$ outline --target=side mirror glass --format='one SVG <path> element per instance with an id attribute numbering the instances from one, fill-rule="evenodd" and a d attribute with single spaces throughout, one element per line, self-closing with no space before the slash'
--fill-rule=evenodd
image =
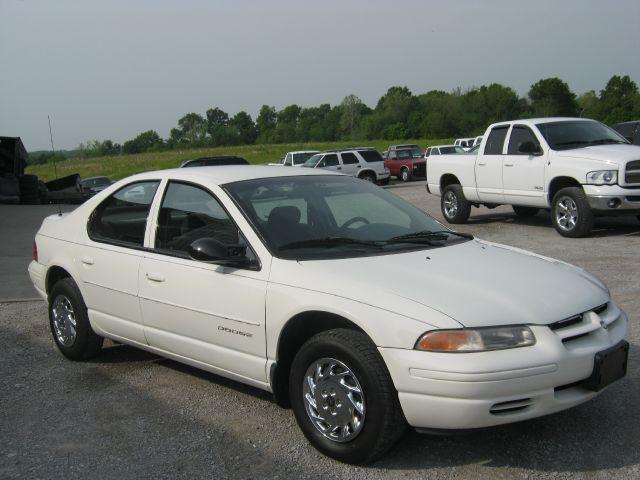
<path id="1" fill-rule="evenodd" d="M 519 153 L 522 153 L 530 155 L 541 155 L 542 153 L 541 148 L 537 145 L 530 141 L 521 142 L 518 148 Z"/>
<path id="2" fill-rule="evenodd" d="M 189 247 L 188 253 L 191 258 L 198 261 L 229 266 L 240 266 L 247 265 L 249 261 L 246 256 L 246 247 L 239 245 L 226 245 L 215 239 L 206 237 L 195 240 Z"/>

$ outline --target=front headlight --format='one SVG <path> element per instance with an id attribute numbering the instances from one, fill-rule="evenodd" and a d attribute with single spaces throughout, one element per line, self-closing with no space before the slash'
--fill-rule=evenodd
<path id="1" fill-rule="evenodd" d="M 618 174 L 617 170 L 603 170 L 599 171 L 594 171 L 587 173 L 586 178 L 586 184 L 603 185 L 612 185 L 617 183 L 617 178 Z"/>
<path id="2" fill-rule="evenodd" d="M 435 352 L 480 352 L 530 346 L 536 343 L 535 336 L 528 326 L 516 326 L 496 327 L 472 329 L 444 330 L 435 330 L 426 333 L 418 339 L 414 349 Z"/>

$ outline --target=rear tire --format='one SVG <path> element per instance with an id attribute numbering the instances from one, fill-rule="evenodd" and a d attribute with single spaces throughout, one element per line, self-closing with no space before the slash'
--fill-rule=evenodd
<path id="1" fill-rule="evenodd" d="M 471 204 L 465 197 L 461 185 L 457 184 L 452 184 L 444 188 L 441 199 L 441 210 L 446 222 L 454 224 L 461 224 L 466 223 L 470 215 L 471 208 Z"/>
<path id="2" fill-rule="evenodd" d="M 409 182 L 412 178 L 412 174 L 407 167 L 402 167 L 400 174 L 400 179 L 404 182 Z"/>
<path id="3" fill-rule="evenodd" d="M 292 408 L 299 426 L 310 443 L 323 454 L 345 463 L 366 464 L 378 459 L 392 447 L 405 431 L 406 425 L 396 391 L 386 366 L 376 347 L 367 335 L 362 332 L 344 329 L 335 329 L 320 333 L 310 338 L 300 349 L 294 359 L 290 374 L 290 391 Z M 345 424 L 346 426 L 336 426 L 332 424 Z"/>
<path id="4" fill-rule="evenodd" d="M 586 196 L 582 188 L 578 187 L 566 187 L 557 192 L 552 201 L 551 216 L 553 224 L 559 234 L 565 237 L 572 238 L 577 238 L 585 236 L 591 231 L 594 221 L 594 217 Z"/>
<path id="5" fill-rule="evenodd" d="M 54 285 L 48 297 L 49 301 L 49 318 L 52 335 L 57 347 L 64 356 L 72 360 L 87 360 L 97 356 L 103 346 L 103 338 L 97 335 L 92 329 L 88 318 L 87 309 L 77 284 L 70 278 L 63 278 Z"/>
<path id="6" fill-rule="evenodd" d="M 535 216 L 538 212 L 540 208 L 533 207 L 519 206 L 513 205 L 512 207 L 515 213 L 518 217 L 525 218 L 531 217 Z"/>
<path id="7" fill-rule="evenodd" d="M 374 174 L 367 172 L 368 173 L 363 173 L 359 178 L 370 183 L 374 183 L 376 182 L 376 178 Z"/>

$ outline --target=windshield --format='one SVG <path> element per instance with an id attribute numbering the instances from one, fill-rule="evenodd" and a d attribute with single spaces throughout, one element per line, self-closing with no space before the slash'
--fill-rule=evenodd
<path id="1" fill-rule="evenodd" d="M 422 156 L 422 152 L 420 148 L 414 148 L 410 149 L 398 149 L 397 151 L 397 155 L 399 159 L 414 158 L 420 157 Z"/>
<path id="2" fill-rule="evenodd" d="M 440 147 L 440 153 L 443 154 L 457 154 L 466 153 L 466 151 L 463 147 L 457 146 L 442 146 L 444 147 Z"/>
<path id="3" fill-rule="evenodd" d="M 303 153 L 294 153 L 292 156 L 294 165 L 304 164 L 310 157 L 314 156 L 314 152 L 307 152 Z"/>
<path id="4" fill-rule="evenodd" d="M 616 132 L 608 127 L 598 122 L 592 121 L 565 121 L 536 124 L 537 127 L 549 145 L 552 150 L 563 150 L 579 148 L 587 146 L 624 143 L 628 143 L 625 139 Z"/>
<path id="5" fill-rule="evenodd" d="M 92 178 L 83 180 L 80 182 L 83 187 L 87 187 L 106 186 L 110 185 L 110 180 L 106 177 L 95 177 L 97 178 Z"/>
<path id="6" fill-rule="evenodd" d="M 352 177 L 340 176 L 311 175 L 255 179 L 228 184 L 224 187 L 240 208 L 274 255 L 285 259 L 321 259 L 353 257 L 427 248 L 442 247 L 465 239 L 447 229 L 433 218 L 391 193 L 374 185 Z"/>
<path id="7" fill-rule="evenodd" d="M 315 168 L 315 167 L 322 158 L 324 156 L 320 154 L 315 154 L 308 158 L 303 165 L 304 167 L 311 168 Z"/>

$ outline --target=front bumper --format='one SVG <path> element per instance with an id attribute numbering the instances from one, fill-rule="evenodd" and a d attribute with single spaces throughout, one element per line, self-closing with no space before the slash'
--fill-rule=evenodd
<path id="1" fill-rule="evenodd" d="M 608 323 L 606 329 L 596 324 L 588 334 L 564 343 L 559 335 L 546 326 L 530 326 L 538 341 L 535 346 L 490 352 L 470 353 L 439 353 L 387 348 L 379 348 L 392 377 L 405 416 L 409 424 L 417 429 L 461 430 L 486 427 L 519 421 L 554 413 L 575 406 L 598 395 L 578 383 L 590 377 L 593 370 L 595 354 L 620 342 L 626 334 L 628 322 L 626 315 L 611 303 L 605 313 L 590 318 L 589 322 L 599 322 L 601 317 Z"/>
<path id="2" fill-rule="evenodd" d="M 591 185 L 584 185 L 583 188 L 587 197 L 591 209 L 599 213 L 614 214 L 618 213 L 623 214 L 627 214 L 640 213 L 640 188 L 624 188 L 617 185 L 605 185 L 601 186 Z"/>

